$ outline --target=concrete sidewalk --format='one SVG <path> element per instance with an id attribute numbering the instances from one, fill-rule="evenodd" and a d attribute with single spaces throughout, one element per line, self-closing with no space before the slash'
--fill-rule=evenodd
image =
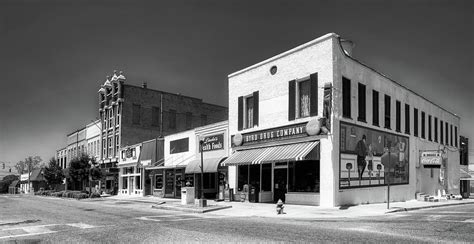
<path id="1" fill-rule="evenodd" d="M 289 218 L 311 219 L 326 218 L 355 218 L 362 217 L 379 216 L 394 212 L 407 211 L 411 211 L 421 209 L 447 206 L 467 204 L 474 204 L 474 199 L 464 199 L 462 200 L 450 200 L 443 202 L 427 202 L 414 200 L 403 202 L 394 202 L 390 203 L 390 209 L 387 209 L 387 203 L 366 204 L 353 206 L 348 206 L 329 208 L 314 206 L 293 205 L 285 204 L 284 212 L 287 214 L 276 215 L 276 205 L 269 203 L 230 202 L 217 202 L 209 199 L 207 204 L 214 208 L 222 207 L 224 208 L 205 214 L 210 215 L 214 215 L 234 217 L 266 217 Z M 159 208 L 189 212 L 207 212 L 205 211 L 191 211 L 192 206 L 182 206 L 179 199 L 162 198 L 150 196 L 144 197 L 114 196 L 106 199 L 121 201 L 129 201 L 150 203 Z M 194 209 L 198 209 L 197 205 Z"/>

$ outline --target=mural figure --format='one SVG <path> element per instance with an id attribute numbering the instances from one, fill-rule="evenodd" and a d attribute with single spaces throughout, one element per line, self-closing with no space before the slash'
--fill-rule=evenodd
<path id="1" fill-rule="evenodd" d="M 363 179 L 362 178 L 362 176 L 366 166 L 366 163 L 365 159 L 367 155 L 366 136 L 364 133 L 361 140 L 359 140 L 356 146 L 355 151 L 357 155 L 357 163 L 359 176 L 359 180 Z"/>

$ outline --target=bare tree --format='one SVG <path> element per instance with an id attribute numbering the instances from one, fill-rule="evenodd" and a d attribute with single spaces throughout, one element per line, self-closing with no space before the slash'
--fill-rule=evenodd
<path id="1" fill-rule="evenodd" d="M 40 164 L 42 161 L 41 157 L 37 156 L 28 156 L 24 161 L 20 161 L 14 166 L 17 171 L 19 174 L 23 174 L 28 172 L 28 170 L 30 170 L 30 171 L 37 168 L 40 168 L 41 165 Z M 29 165 L 29 169 L 28 168 Z"/>

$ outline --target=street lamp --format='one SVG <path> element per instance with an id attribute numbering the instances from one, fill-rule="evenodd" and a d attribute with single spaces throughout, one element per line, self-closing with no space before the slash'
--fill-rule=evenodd
<path id="1" fill-rule="evenodd" d="M 204 141 L 202 139 L 198 142 L 200 143 L 201 161 L 201 177 L 200 192 L 201 190 L 200 198 L 202 201 L 203 197 L 203 149 Z"/>
<path id="2" fill-rule="evenodd" d="M 92 162 L 90 159 L 89 162 L 88 162 L 90 166 L 89 171 L 89 179 L 88 177 L 89 183 L 89 197 L 91 193 L 91 176 Z"/>

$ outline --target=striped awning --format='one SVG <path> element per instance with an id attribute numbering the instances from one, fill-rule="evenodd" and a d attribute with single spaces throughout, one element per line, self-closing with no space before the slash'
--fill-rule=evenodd
<path id="1" fill-rule="evenodd" d="M 237 151 L 222 163 L 222 166 L 242 165 L 249 164 L 257 164 L 275 162 L 298 161 L 306 159 L 314 159 L 312 158 L 306 158 L 310 153 L 319 143 L 319 141 L 312 141 L 308 142 L 298 143 L 268 147 L 252 149 Z"/>

